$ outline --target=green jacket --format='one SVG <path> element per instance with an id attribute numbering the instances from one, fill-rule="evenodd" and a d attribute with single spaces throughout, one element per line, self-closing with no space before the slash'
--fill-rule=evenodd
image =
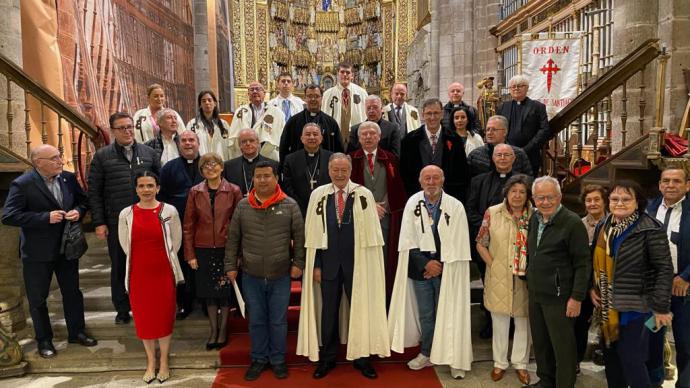
<path id="1" fill-rule="evenodd" d="M 586 297 L 589 285 L 589 279 L 592 268 L 587 231 L 579 216 L 563 206 L 549 221 L 545 226 L 539 245 L 537 241 L 539 218 L 536 211 L 532 216 L 529 224 L 527 278 L 530 299 L 542 303 L 560 303 L 565 302 L 570 298 L 581 302 Z"/>

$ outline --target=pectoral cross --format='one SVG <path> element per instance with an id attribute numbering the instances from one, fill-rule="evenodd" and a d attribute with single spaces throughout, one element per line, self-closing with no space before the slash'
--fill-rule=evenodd
<path id="1" fill-rule="evenodd" d="M 311 178 L 309 182 L 310 184 L 310 188 L 313 192 L 314 188 L 315 184 L 316 184 L 316 180 L 312 179 Z"/>

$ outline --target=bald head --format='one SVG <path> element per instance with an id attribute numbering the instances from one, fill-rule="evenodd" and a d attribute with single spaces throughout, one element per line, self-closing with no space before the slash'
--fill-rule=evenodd
<path id="1" fill-rule="evenodd" d="M 457 82 L 452 82 L 448 87 L 448 96 L 450 104 L 460 104 L 464 95 L 465 88 L 461 83 Z"/>
<path id="2" fill-rule="evenodd" d="M 500 144 L 495 145 L 492 157 L 493 162 L 497 172 L 503 174 L 507 174 L 512 170 L 515 159 L 515 154 L 513 148 L 509 145 L 502 143 L 498 143 Z"/>
<path id="3" fill-rule="evenodd" d="M 59 156 L 59 150 L 55 147 L 49 144 L 43 144 L 33 148 L 30 153 L 30 158 L 32 163 L 37 159 L 46 157 L 47 155 L 58 154 Z"/>
<path id="4" fill-rule="evenodd" d="M 431 202 L 435 202 L 440 196 L 442 192 L 444 181 L 444 174 L 442 169 L 435 165 L 428 165 L 421 170 L 419 179 L 420 185 L 425 195 Z"/>
<path id="5" fill-rule="evenodd" d="M 33 165 L 39 173 L 41 175 L 48 178 L 51 178 L 61 173 L 63 166 L 63 161 L 59 151 L 56 147 L 48 144 L 44 144 L 36 147 L 31 150 L 30 155 L 31 161 Z"/>

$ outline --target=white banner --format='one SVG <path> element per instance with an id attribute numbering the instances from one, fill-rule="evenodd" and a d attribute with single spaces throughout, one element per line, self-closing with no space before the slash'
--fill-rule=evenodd
<path id="1" fill-rule="evenodd" d="M 570 33 L 568 38 L 538 39 L 530 39 L 529 35 L 523 36 L 522 45 L 522 74 L 530 80 L 528 97 L 546 104 L 547 113 L 550 119 L 577 96 L 577 82 L 580 60 L 580 38 L 579 33 L 574 34 Z"/>

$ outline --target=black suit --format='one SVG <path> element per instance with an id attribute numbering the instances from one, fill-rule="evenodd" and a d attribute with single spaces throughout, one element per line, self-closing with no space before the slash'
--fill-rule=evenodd
<path id="1" fill-rule="evenodd" d="M 422 168 L 430 164 L 438 165 L 444 172 L 445 178 L 444 191 L 464 203 L 466 198 L 466 192 L 470 177 L 463 141 L 456 133 L 445 129 L 440 130 L 441 135 L 437 145 L 437 158 L 431 158 L 431 148 L 424 124 L 421 127 L 407 134 L 402 140 L 401 149 L 400 170 L 408 197 L 420 191 L 419 176 Z"/>
<path id="2" fill-rule="evenodd" d="M 55 273 L 62 295 L 64 313 L 70 339 L 75 339 L 78 334 L 84 331 L 84 311 L 83 296 L 79 288 L 78 260 L 66 260 L 61 252 L 62 238 L 66 222 L 50 224 L 50 212 L 56 210 L 77 210 L 82 217 L 86 211 L 86 196 L 72 173 L 63 172 L 55 178 L 61 189 L 61 204 L 49 189 L 40 174 L 35 169 L 25 173 L 12 182 L 2 215 L 3 224 L 21 227 L 21 255 L 23 262 L 23 272 L 26 292 L 37 341 L 50 341 L 53 337 L 46 301 L 50 289 L 53 273 Z"/>
<path id="3" fill-rule="evenodd" d="M 545 105 L 529 98 L 525 98 L 520 105 L 515 101 L 509 101 L 502 104 L 497 113 L 507 118 L 509 122 L 509 126 L 506 141 L 509 144 L 522 148 L 528 156 L 534 175 L 538 176 L 539 168 L 541 164 L 541 149 L 547 143 L 551 136 Z"/>
<path id="4" fill-rule="evenodd" d="M 224 162 L 224 166 L 223 177 L 229 182 L 239 186 L 243 196 L 246 196 L 253 186 L 253 177 L 256 164 L 261 161 L 268 161 L 277 166 L 277 163 L 273 160 L 267 158 L 260 154 L 257 154 L 257 157 L 250 162 L 242 156 Z"/>
<path id="5" fill-rule="evenodd" d="M 291 153 L 287 156 L 284 162 L 282 170 L 282 182 L 281 187 L 286 194 L 297 202 L 304 218 L 305 217 L 311 193 L 314 189 L 320 186 L 331 182 L 328 170 L 328 162 L 332 152 L 322 149 L 318 153 L 318 166 L 309 167 L 307 164 L 307 155 L 305 150 Z M 310 182 L 312 173 L 314 173 L 313 179 L 316 181 L 311 187 Z M 313 168 L 316 167 L 316 172 Z"/>
<path id="6" fill-rule="evenodd" d="M 401 132 L 397 125 L 387 120 L 380 119 L 377 123 L 381 130 L 381 135 L 379 145 L 381 148 L 393 153 L 396 157 L 400 158 L 401 136 Z M 358 130 L 361 123 L 351 127 L 347 149 L 347 153 L 349 154 L 361 148 L 358 137 Z"/>

